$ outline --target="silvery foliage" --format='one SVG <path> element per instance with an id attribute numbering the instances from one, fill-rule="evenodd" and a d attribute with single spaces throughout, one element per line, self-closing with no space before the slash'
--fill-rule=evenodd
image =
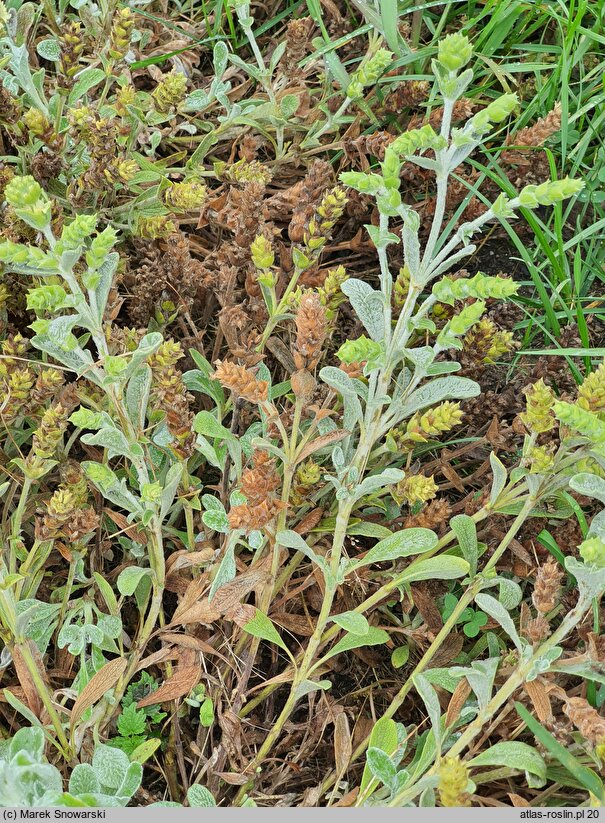
<path id="1" fill-rule="evenodd" d="M 275 91 L 286 84 L 286 79 L 275 79 L 275 73 L 287 47 L 285 41 L 277 45 L 266 64 L 257 44 L 253 31 L 254 21 L 250 13 L 250 4 L 246 2 L 232 2 L 240 25 L 249 42 L 255 59 L 254 63 L 246 61 L 236 54 L 230 52 L 225 42 L 221 41 L 215 44 L 213 53 L 214 77 L 208 89 L 196 89 L 185 99 L 184 110 L 195 113 L 200 113 L 217 102 L 226 113 L 218 116 L 219 127 L 208 131 L 188 161 L 188 167 L 195 167 L 225 131 L 234 128 L 248 127 L 252 121 L 264 129 L 267 123 L 276 130 L 278 151 L 283 148 L 283 132 L 301 104 L 299 95 L 290 93 L 282 94 L 278 100 Z M 228 93 L 231 89 L 231 82 L 224 78 L 229 63 L 241 70 L 265 91 L 268 99 L 251 99 L 241 102 L 232 102 Z"/>
<path id="2" fill-rule="evenodd" d="M 27 304 L 39 317 L 31 326 L 36 333 L 32 340 L 34 346 L 77 375 L 85 377 L 105 392 L 111 413 L 95 411 L 82 407 L 69 418 L 76 426 L 93 430 L 81 438 L 84 443 L 106 449 L 108 458 L 126 458 L 134 469 L 129 482 L 115 473 L 108 465 L 90 461 L 83 462 L 84 471 L 105 497 L 145 525 L 165 517 L 174 499 L 182 471 L 180 464 L 170 465 L 165 457 L 154 469 L 159 482 L 152 482 L 148 460 L 143 445 L 149 442 L 145 433 L 147 409 L 153 375 L 147 362 L 163 341 L 160 333 L 150 333 L 143 337 L 134 351 L 118 356 L 110 355 L 104 324 L 104 316 L 118 261 L 118 254 L 112 251 L 117 235 L 110 227 L 96 233 L 96 216 L 80 215 L 64 227 L 61 236 L 57 238 L 52 231 L 50 200 L 32 178 L 16 178 L 14 188 L 7 187 L 6 196 L 20 218 L 43 236 L 49 245 L 46 252 L 35 246 L 5 242 L 0 245 L 0 258 L 6 269 L 30 275 L 40 282 L 52 277 L 51 283 L 31 288 Z M 85 269 L 76 276 L 76 267 L 83 263 Z"/>
<path id="3" fill-rule="evenodd" d="M 477 396 L 481 390 L 475 381 L 449 373 L 460 369 L 460 364 L 436 362 L 442 351 L 461 348 L 460 337 L 473 325 L 462 317 L 460 323 L 449 323 L 431 346 L 415 347 L 412 339 L 417 331 L 437 331 L 429 314 L 438 297 L 433 293 L 421 300 L 421 295 L 430 288 L 430 283 L 475 250 L 469 238 L 485 222 L 495 216 L 492 211 L 475 223 L 462 225 L 448 245 L 449 230 L 441 231 L 448 177 L 481 141 L 482 136 L 469 127 L 462 140 L 459 135 L 450 136 L 450 119 L 453 106 L 472 78 L 470 70 L 463 74 L 453 88 L 442 82 L 443 69 L 434 61 L 439 85 L 445 90 L 443 127 L 440 135 L 424 129 L 402 135 L 389 148 L 381 167 L 382 174 L 345 173 L 340 177 L 344 183 L 375 198 L 380 214 L 380 226 L 366 226 L 380 260 L 380 289 L 352 277 L 342 287 L 371 341 L 381 347 L 378 355 L 372 346 L 373 356 L 365 371 L 367 384 L 331 366 L 320 371 L 321 379 L 341 395 L 344 408 L 343 427 L 352 433 L 333 451 L 334 475 L 331 479 L 339 498 L 349 498 L 352 502 L 395 482 L 404 475 L 396 469 L 387 469 L 362 480 L 357 476 L 353 458 L 360 441 L 371 436 L 376 443 L 388 430 L 415 414 L 445 400 L 462 400 Z M 419 237 L 419 217 L 413 209 L 402 203 L 399 188 L 402 160 L 435 170 L 438 187 L 438 204 L 429 238 L 423 251 Z M 403 220 L 402 239 L 405 261 L 410 283 L 408 297 L 395 323 L 392 308 L 393 279 L 387 263 L 386 247 L 401 240 L 388 229 L 392 217 Z M 467 295 L 473 297 L 503 296 L 503 279 L 483 277 Z M 420 153 L 432 148 L 436 159 L 430 160 Z"/>
<path id="4" fill-rule="evenodd" d="M 535 208 L 536 187 L 529 187 L 513 200 L 500 197 L 483 215 L 453 231 L 450 224 L 443 228 L 449 176 L 482 141 L 487 132 L 511 113 L 516 101 L 513 95 L 504 95 L 460 129 L 450 129 L 453 106 L 472 80 L 472 69 L 457 73 L 471 57 L 470 43 L 467 57 L 459 61 L 444 48 L 432 65 L 443 100 L 443 117 L 440 135 L 427 126 L 401 135 L 387 149 L 379 173 L 348 172 L 340 176 L 344 183 L 375 198 L 380 216 L 379 226 L 365 226 L 378 252 L 380 264 L 380 289 L 358 279 L 347 280 L 342 287 L 368 336 L 367 383 L 328 366 L 319 376 L 343 398 L 344 428 L 352 433 L 333 450 L 334 475 L 330 478 L 339 499 L 353 502 L 396 481 L 398 470 L 390 468 L 361 479 L 354 460 L 365 438 L 377 440 L 408 417 L 445 400 L 463 400 L 480 394 L 476 382 L 449 374 L 461 368 L 456 362 L 439 363 L 437 358 L 443 351 L 462 348 L 460 337 L 480 318 L 485 297 L 508 297 L 516 291 L 499 278 L 479 277 L 455 281 L 443 276 L 476 250 L 471 238 L 490 220 L 511 218 L 518 207 Z M 463 676 L 473 691 L 456 724 L 481 723 L 493 697 L 499 658 L 496 647 L 487 660 L 445 670 L 429 670 L 414 676 L 414 685 L 425 704 L 432 729 L 419 739 L 413 763 L 401 771 L 392 752 L 369 748 L 367 765 L 383 788 L 374 801 L 396 805 L 434 805 L 438 777 L 434 771 L 435 761 L 455 743 L 454 729 L 446 729 L 435 686 L 453 691 Z M 578 603 L 547 642 L 536 649 L 518 634 L 510 613 L 521 601 L 521 591 L 516 582 L 495 574 L 478 574 L 479 547 L 472 518 L 460 515 L 452 521 L 477 606 L 497 623 L 514 646 L 517 663 L 514 676 L 522 683 L 555 668 L 563 649 L 558 645 L 581 619 L 594 598 L 605 590 L 605 571 L 568 558 L 567 569 L 577 578 L 580 594 Z M 401 162 L 410 162 L 435 172 L 437 187 L 436 210 L 425 247 L 421 249 L 418 214 L 401 200 L 399 185 Z M 535 750 L 519 742 L 496 745 L 472 761 L 477 765 L 509 765 L 525 772 L 530 785 L 544 785 L 546 774 L 545 762 Z M 410 348 L 417 331 L 437 332 L 429 314 L 436 301 L 448 302 L 473 297 L 478 310 L 457 314 L 437 336 L 433 346 Z M 387 262 L 387 246 L 402 241 L 409 286 L 407 297 L 396 322 L 392 315 L 393 280 Z M 582 186 L 581 181 L 558 181 L 538 192 L 541 204 L 548 205 L 575 194 Z M 491 456 L 493 482 L 489 504 L 495 506 L 508 481 L 508 472 L 495 455 Z M 595 490 L 595 480 L 577 477 L 571 487 L 605 501 L 605 483 Z M 403 221 L 401 239 L 388 228 L 393 216 Z M 540 482 L 531 484 L 524 470 L 513 481 L 523 480 L 530 493 L 536 492 Z M 598 515 L 592 531 L 605 532 Z M 438 564 L 454 558 L 439 556 Z M 556 491 L 568 482 L 550 486 Z M 433 158 L 422 155 L 430 148 Z M 310 550 L 295 546 L 309 556 Z M 434 577 L 441 577 L 437 564 Z"/>
<path id="5" fill-rule="evenodd" d="M 11 739 L 0 742 L 0 807 L 125 807 L 140 787 L 143 769 L 139 762 L 130 762 L 126 754 L 117 748 L 97 743 L 91 764 L 78 764 L 73 768 L 68 785 L 68 790 L 64 791 L 62 775 L 56 767 L 49 763 L 44 755 L 45 739 L 42 727 L 21 728 Z"/>

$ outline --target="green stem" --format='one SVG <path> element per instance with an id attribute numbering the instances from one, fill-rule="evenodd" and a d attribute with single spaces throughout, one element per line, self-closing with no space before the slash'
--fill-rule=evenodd
<path id="1" fill-rule="evenodd" d="M 16 545 L 20 539 L 23 517 L 31 489 L 32 479 L 25 475 L 17 507 L 13 516 L 13 520 L 11 532 L 10 543 L 9 570 L 11 574 L 16 572 L 17 566 Z"/>
<path id="2" fill-rule="evenodd" d="M 548 650 L 554 647 L 562 641 L 583 618 L 585 613 L 590 608 L 591 602 L 581 596 L 576 606 L 566 617 L 556 631 L 543 643 L 537 648 L 526 662 L 520 663 L 512 674 L 489 702 L 477 715 L 448 751 L 448 756 L 457 757 L 467 748 L 481 731 L 485 724 L 491 720 L 502 706 L 510 699 L 515 692 L 526 680 L 536 662 L 542 658 Z M 412 786 L 408 786 L 389 801 L 389 807 L 398 807 L 406 803 L 406 798 L 413 790 Z M 427 776 L 435 773 L 439 767 L 436 763 L 427 774 Z"/>

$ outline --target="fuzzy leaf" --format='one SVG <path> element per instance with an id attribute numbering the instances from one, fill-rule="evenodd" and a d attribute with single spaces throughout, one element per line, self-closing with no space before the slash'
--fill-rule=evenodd
<path id="1" fill-rule="evenodd" d="M 216 807 L 216 802 L 211 792 L 206 788 L 195 783 L 194 785 L 190 786 L 187 793 L 187 799 L 189 807 L 205 808 Z"/>
<path id="2" fill-rule="evenodd" d="M 94 794 L 100 790 L 100 785 L 92 766 L 86 762 L 82 764 L 77 764 L 73 769 L 69 781 L 69 792 L 74 795 L 89 794 Z"/>
<path id="3" fill-rule="evenodd" d="M 235 439 L 234 434 L 228 429 L 218 422 L 215 416 L 209 412 L 205 411 L 201 411 L 195 417 L 193 423 L 193 431 L 208 437 L 231 440 Z"/>
<path id="4" fill-rule="evenodd" d="M 152 377 L 151 368 L 145 364 L 134 371 L 128 382 L 126 389 L 126 404 L 130 420 L 137 429 L 142 432 L 145 428 L 146 416 L 151 387 Z"/>
<path id="5" fill-rule="evenodd" d="M 432 530 L 421 528 L 412 528 L 397 532 L 382 540 L 369 550 L 361 560 L 352 562 L 352 569 L 376 563 L 386 562 L 408 556 L 423 553 L 431 550 L 438 544 L 438 537 Z"/>
<path id="6" fill-rule="evenodd" d="M 209 594 L 209 601 L 211 601 L 219 589 L 224 585 L 228 583 L 236 577 L 236 567 L 234 555 L 234 545 L 230 544 L 227 548 L 224 555 L 211 586 Z"/>
<path id="7" fill-rule="evenodd" d="M 369 747 L 381 750 L 388 755 L 394 755 L 398 745 L 397 725 L 395 721 L 389 718 L 382 717 L 377 720 L 370 735 L 369 743 Z M 364 792 L 372 779 L 372 773 L 366 763 L 363 774 L 360 787 L 360 792 Z"/>
<path id="8" fill-rule="evenodd" d="M 43 59 L 54 62 L 60 61 L 61 55 L 61 48 L 58 41 L 55 39 L 46 39 L 39 42 L 36 47 L 36 51 Z"/>
<path id="9" fill-rule="evenodd" d="M 354 611 L 349 611 L 331 617 L 330 620 L 352 635 L 363 636 L 368 634 L 370 627 L 368 622 L 364 615 Z"/>
<path id="10" fill-rule="evenodd" d="M 413 564 L 400 575 L 397 578 L 400 584 L 433 579 L 454 579 L 463 577 L 469 573 L 469 565 L 466 560 L 452 556 L 445 555 L 422 560 Z"/>
<path id="11" fill-rule="evenodd" d="M 462 377 L 449 376 L 444 378 L 437 378 L 413 392 L 407 400 L 402 411 L 402 417 L 408 417 L 419 410 L 446 400 L 460 400 L 475 397 L 480 394 L 480 387 L 475 381 Z"/>
<path id="12" fill-rule="evenodd" d="M 203 524 L 213 530 L 220 533 L 229 533 L 230 528 L 227 516 L 224 511 L 211 510 L 203 512 L 202 517 Z"/>
<path id="13" fill-rule="evenodd" d="M 450 520 L 450 525 L 456 536 L 464 559 L 469 563 L 469 576 L 474 577 L 477 571 L 478 553 L 478 546 L 476 526 L 472 518 L 467 515 L 457 515 Z"/>
<path id="14" fill-rule="evenodd" d="M 129 760 L 126 754 L 117 748 L 98 743 L 93 756 L 92 765 L 101 785 L 115 791 L 121 785 L 124 775 L 129 767 Z"/>
<path id="15" fill-rule="evenodd" d="M 368 476 L 353 490 L 353 499 L 358 500 L 365 496 L 370 495 L 386 486 L 396 484 L 404 478 L 404 472 L 398 469 L 391 468 L 387 468 L 377 474 Z"/>
<path id="16" fill-rule="evenodd" d="M 507 471 L 504 465 L 492 451 L 490 454 L 490 461 L 493 477 L 490 495 L 490 501 L 491 505 L 494 505 L 505 487 L 507 479 Z"/>
<path id="17" fill-rule="evenodd" d="M 431 723 L 433 733 L 435 737 L 435 743 L 438 751 L 440 750 L 441 742 L 441 709 L 437 693 L 433 686 L 423 674 L 418 673 L 412 678 L 416 689 L 425 704 Z"/>
<path id="18" fill-rule="evenodd" d="M 367 282 L 354 278 L 350 278 L 341 284 L 341 290 L 348 298 L 353 308 L 372 340 L 380 342 L 384 339 L 385 329 L 384 306 L 384 297 L 381 292 L 373 289 Z"/>
<path id="19" fill-rule="evenodd" d="M 569 482 L 570 487 L 575 491 L 585 496 L 596 499 L 605 505 L 605 479 L 591 473 L 583 472 L 573 476 Z"/>
<path id="20" fill-rule="evenodd" d="M 160 499 L 160 518 L 163 520 L 167 515 L 174 500 L 183 472 L 183 466 L 179 463 L 175 463 L 170 468 L 167 473 L 166 477 L 164 481 Z"/>
<path id="21" fill-rule="evenodd" d="M 324 559 L 317 554 L 298 533 L 291 530 L 285 530 L 278 533 L 276 537 L 277 544 L 293 549 L 300 552 L 306 556 L 314 563 L 322 569 L 327 568 Z"/>
<path id="22" fill-rule="evenodd" d="M 119 592 L 124 596 L 129 596 L 133 595 L 142 578 L 151 574 L 151 570 L 147 568 L 135 566 L 131 566 L 122 570 L 117 579 L 117 587 Z"/>
<path id="23" fill-rule="evenodd" d="M 542 780 L 546 780 L 546 765 L 541 755 L 533 747 L 521 742 L 507 742 L 497 743 L 487 750 L 468 761 L 469 767 L 490 766 L 503 766 L 528 772 L 537 776 Z"/>
<path id="24" fill-rule="evenodd" d="M 314 681 L 308 680 L 304 680 L 297 688 L 295 694 L 297 700 L 308 694 L 312 693 L 319 690 L 329 690 L 332 686 L 331 681 L 327 680 Z"/>
<path id="25" fill-rule="evenodd" d="M 387 787 L 391 787 L 396 774 L 396 768 L 388 754 L 379 748 L 373 747 L 369 747 L 367 751 L 366 758 L 367 764 L 374 778 Z"/>
<path id="26" fill-rule="evenodd" d="M 475 601 L 480 608 L 498 622 L 509 636 L 519 651 L 522 651 L 523 646 L 516 629 L 514 623 L 507 610 L 500 602 L 490 595 L 481 593 L 475 596 Z"/>
<path id="27" fill-rule="evenodd" d="M 69 96 L 69 102 L 70 106 L 74 104 L 92 88 L 102 82 L 106 78 L 106 74 L 102 69 L 90 67 L 79 73 Z"/>
<path id="28" fill-rule="evenodd" d="M 108 449 L 110 459 L 116 456 L 126 456 L 130 454 L 131 450 L 131 446 L 123 433 L 116 428 L 111 428 L 107 427 L 101 429 L 95 434 L 86 434 L 81 436 L 81 441 L 89 445 L 97 445 Z"/>

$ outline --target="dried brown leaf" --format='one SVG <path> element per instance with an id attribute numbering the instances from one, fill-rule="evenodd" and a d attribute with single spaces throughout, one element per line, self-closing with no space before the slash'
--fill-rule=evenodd
<path id="1" fill-rule="evenodd" d="M 124 533 L 133 540 L 138 543 L 145 545 L 147 544 L 148 540 L 147 536 L 144 531 L 139 529 L 128 521 L 126 517 L 120 513 L 108 508 L 104 508 L 103 513 L 107 515 L 118 527 L 120 531 Z"/>
<path id="2" fill-rule="evenodd" d="M 210 624 L 235 607 L 248 594 L 266 581 L 269 577 L 271 559 L 267 558 L 219 589 L 210 603 L 207 597 L 197 603 L 193 604 L 185 610 L 178 609 L 170 625 L 185 625 L 198 622 Z"/>
<path id="3" fill-rule="evenodd" d="M 347 769 L 352 755 L 352 743 L 350 730 L 347 716 L 345 712 L 341 712 L 336 716 L 334 727 L 334 750 L 336 771 L 340 779 Z"/>
<path id="4" fill-rule="evenodd" d="M 323 448 L 338 442 L 348 436 L 350 432 L 346 430 L 336 430 L 317 438 L 306 445 L 297 456 L 296 463 L 297 464 L 303 461 L 312 454 Z"/>
<path id="5" fill-rule="evenodd" d="M 436 668 L 442 667 L 450 663 L 462 650 L 464 643 L 464 638 L 458 634 L 452 634 L 447 637 L 441 647 L 432 659 L 432 665 Z"/>
<path id="6" fill-rule="evenodd" d="M 447 709 L 445 723 L 446 728 L 450 727 L 458 720 L 461 711 L 472 690 L 465 677 L 461 678 L 450 699 Z"/>
<path id="7" fill-rule="evenodd" d="M 173 644 L 185 648 L 201 652 L 203 654 L 217 657 L 225 663 L 229 668 L 234 668 L 233 663 L 227 658 L 209 644 L 200 638 L 191 635 L 174 632 L 164 632 L 159 636 L 163 642 Z"/>
<path id="8" fill-rule="evenodd" d="M 109 690 L 113 688 L 121 676 L 127 668 L 128 662 L 125 657 L 120 657 L 110 661 L 102 667 L 99 671 L 95 673 L 91 679 L 86 685 L 75 702 L 71 712 L 70 725 L 72 729 L 85 711 L 92 706 L 106 694 Z"/>
<path id="9" fill-rule="evenodd" d="M 249 776 L 232 772 L 214 772 L 213 774 L 218 778 L 222 780 L 226 783 L 230 785 L 236 785 L 240 786 L 248 783 L 250 779 Z"/>
<path id="10" fill-rule="evenodd" d="M 294 531 L 295 531 L 302 536 L 304 536 L 314 528 L 322 519 L 324 512 L 323 508 L 317 508 L 312 510 L 304 516 L 300 523 L 294 527 Z"/>
<path id="11" fill-rule="evenodd" d="M 429 587 L 425 584 L 411 585 L 413 601 L 424 621 L 429 629 L 434 632 L 439 631 L 443 626 L 443 620 L 440 612 L 435 603 L 435 599 L 429 590 Z"/>
<path id="12" fill-rule="evenodd" d="M 310 618 L 304 615 L 292 614 L 283 612 L 273 613 L 270 616 L 273 621 L 287 630 L 299 636 L 309 637 L 313 634 L 314 628 Z"/>
<path id="13" fill-rule="evenodd" d="M 144 708 L 144 707 L 177 699 L 187 695 L 199 682 L 201 674 L 201 665 L 199 661 L 192 665 L 182 665 L 177 667 L 173 676 L 156 690 L 141 700 L 137 704 L 137 708 Z"/>
<path id="14" fill-rule="evenodd" d="M 532 703 L 537 716 L 541 723 L 553 720 L 552 708 L 545 685 L 538 680 L 524 682 L 524 688 Z"/>
<path id="15" fill-rule="evenodd" d="M 355 787 L 344 795 L 337 803 L 333 804 L 333 807 L 350 807 L 354 805 L 356 799 L 359 793 L 359 787 Z"/>
<path id="16" fill-rule="evenodd" d="M 168 557 L 166 563 L 167 573 L 173 573 L 180 569 L 203 564 L 208 562 L 214 558 L 214 549 L 210 547 L 197 551 L 191 552 L 186 550 L 182 550 L 175 552 Z"/>
<path id="17" fill-rule="evenodd" d="M 20 645 L 15 645 L 12 650 L 13 661 L 18 678 L 25 695 L 27 704 L 36 717 L 41 718 L 42 702 L 34 681 L 31 674 L 28 669 Z M 26 641 L 31 654 L 32 641 Z M 36 660 L 36 666 L 40 672 L 40 664 Z"/>

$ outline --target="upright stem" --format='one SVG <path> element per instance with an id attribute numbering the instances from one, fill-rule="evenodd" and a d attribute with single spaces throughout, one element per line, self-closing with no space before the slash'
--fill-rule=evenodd
<path id="1" fill-rule="evenodd" d="M 544 656 L 547 651 L 555 646 L 568 635 L 571 630 L 580 622 L 591 604 L 590 600 L 580 597 L 576 606 L 565 618 L 557 630 L 543 643 L 537 648 L 526 662 L 520 663 L 512 674 L 484 708 L 477 715 L 448 751 L 448 756 L 457 757 L 467 748 L 481 731 L 486 722 L 493 718 L 501 707 L 510 699 L 515 692 L 525 681 L 537 661 Z M 406 802 L 407 796 L 413 792 L 413 787 L 407 786 L 388 802 L 390 807 L 397 807 Z M 438 762 L 429 771 L 427 775 L 435 774 L 438 768 Z"/>

